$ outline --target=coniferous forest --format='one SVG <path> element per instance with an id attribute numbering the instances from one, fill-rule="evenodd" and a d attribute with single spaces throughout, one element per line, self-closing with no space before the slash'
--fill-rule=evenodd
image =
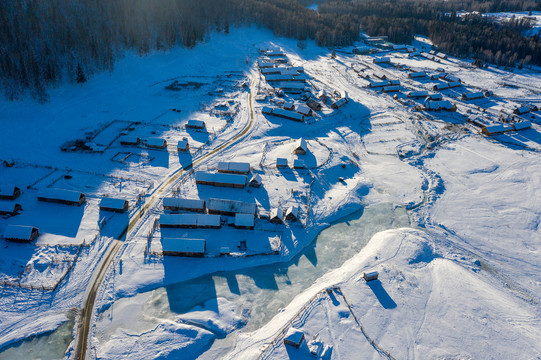
<path id="1" fill-rule="evenodd" d="M 228 32 L 231 26 L 256 25 L 269 28 L 277 35 L 303 40 L 312 38 L 319 46 L 347 46 L 360 39 L 360 29 L 371 35 L 388 35 L 391 42 L 409 43 L 415 34 L 426 34 L 440 49 L 453 55 L 473 58 L 501 65 L 541 64 L 541 43 L 539 36 L 525 37 L 524 32 L 531 25 L 526 21 L 512 21 L 503 25 L 474 14 L 463 17 L 456 16 L 456 10 L 487 12 L 499 11 L 540 10 L 540 1 L 497 0 L 493 1 L 463 0 L 438 1 L 424 0 L 357 0 L 343 1 L 271 0 L 19 0 L 0 0 L 0 85 L 7 98 L 18 99 L 28 92 L 40 101 L 47 101 L 47 88 L 62 81 L 83 82 L 94 73 L 112 69 L 116 60 L 125 50 L 134 50 L 143 55 L 150 51 L 179 46 L 193 47 L 212 31 Z M 307 9 L 306 4 L 320 3 L 318 12 Z"/>

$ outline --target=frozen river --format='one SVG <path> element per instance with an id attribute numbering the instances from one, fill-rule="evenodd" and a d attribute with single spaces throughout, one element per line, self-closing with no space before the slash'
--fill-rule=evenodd
<path id="1" fill-rule="evenodd" d="M 216 273 L 160 288 L 131 297 L 117 300 L 112 307 L 102 314 L 98 323 L 98 337 L 100 342 L 106 342 L 118 331 L 134 334 L 142 333 L 165 321 L 175 321 L 179 316 L 188 312 L 198 305 L 208 304 L 219 298 L 227 299 L 243 316 L 242 332 L 254 331 L 264 325 L 295 297 L 326 273 L 341 266 L 344 262 L 360 251 L 375 233 L 385 230 L 409 225 L 407 213 L 403 208 L 395 208 L 390 204 L 377 204 L 352 214 L 340 220 L 321 232 L 313 242 L 298 255 L 288 262 L 255 267 L 237 271 Z M 0 354 L 1 359 L 20 359 L 19 354 L 26 354 L 25 359 L 45 358 L 49 359 L 62 358 L 68 343 L 57 340 L 72 336 L 68 323 L 51 334 L 38 337 L 31 341 L 22 342 Z M 215 341 L 211 348 L 202 358 L 214 358 L 227 352 L 235 342 L 236 330 L 224 338 Z M 122 316 L 123 311 L 131 316 Z"/>

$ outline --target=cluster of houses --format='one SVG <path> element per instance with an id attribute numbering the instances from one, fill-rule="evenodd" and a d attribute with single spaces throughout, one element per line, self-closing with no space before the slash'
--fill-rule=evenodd
<path id="1" fill-rule="evenodd" d="M 292 154 L 297 155 L 305 155 L 308 150 L 308 146 L 306 140 L 300 138 L 294 142 L 292 150 Z M 289 168 L 288 159 L 286 158 L 276 158 L 276 168 Z M 300 159 L 301 158 L 297 158 L 293 160 L 293 169 L 301 169 L 306 168 L 306 164 L 305 164 L 304 160 Z"/>
<path id="2" fill-rule="evenodd" d="M 73 190 L 54 188 L 43 188 L 38 191 L 37 200 L 43 202 L 79 206 L 86 202 L 86 197 L 83 193 Z M 0 201 L 0 215 L 9 216 L 16 216 L 22 209 L 21 205 L 13 201 L 19 197 L 21 193 L 20 189 L 15 186 L 10 187 L 2 187 L 0 190 L 0 200 L 9 200 L 7 201 Z M 39 236 L 39 229 L 33 226 L 15 225 L 8 225 L 4 235 L 4 240 L 19 242 L 31 242 Z M 120 212 L 126 212 L 129 208 L 128 200 L 105 197 L 101 199 L 99 207 L 101 211 Z"/>
<path id="3" fill-rule="evenodd" d="M 143 141 L 138 137 L 136 136 L 125 135 L 120 138 L 120 144 L 124 146 L 137 146 L 143 143 L 145 144 L 147 148 L 154 149 L 166 149 L 168 144 L 166 140 L 162 138 L 156 137 L 151 137 Z M 187 138 L 183 137 L 177 144 L 177 152 L 189 152 L 189 143 Z M 202 129 L 206 128 L 205 127 L 204 122 L 199 120 L 190 120 L 191 121 L 202 122 Z"/>
<path id="4" fill-rule="evenodd" d="M 481 132 L 485 135 L 494 135 L 503 133 L 511 131 L 515 131 L 527 129 L 531 127 L 531 122 L 527 120 L 506 120 L 505 122 L 491 121 L 484 118 L 480 116 L 470 116 L 467 121 L 480 128 Z"/>

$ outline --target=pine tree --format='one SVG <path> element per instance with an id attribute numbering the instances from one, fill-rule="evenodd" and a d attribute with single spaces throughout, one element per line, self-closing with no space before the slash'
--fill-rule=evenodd
<path id="1" fill-rule="evenodd" d="M 77 66 L 76 77 L 76 81 L 81 84 L 86 82 L 87 80 L 83 70 L 80 63 L 79 62 Z"/>

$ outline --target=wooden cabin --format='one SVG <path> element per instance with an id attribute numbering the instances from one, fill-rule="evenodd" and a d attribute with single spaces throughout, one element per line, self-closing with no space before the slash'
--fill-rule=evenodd
<path id="1" fill-rule="evenodd" d="M 16 186 L 3 186 L 1 187 L 0 188 L 0 199 L 3 200 L 14 200 L 19 197 L 21 193 L 20 189 Z"/>
<path id="2" fill-rule="evenodd" d="M 293 148 L 293 154 L 302 155 L 306 154 L 306 153 L 308 150 L 307 142 L 302 138 L 296 140 Z"/>
<path id="3" fill-rule="evenodd" d="M 108 211 L 113 212 L 122 213 L 126 212 L 129 208 L 129 203 L 127 200 L 115 198 L 114 198 L 105 197 L 101 199 L 99 207 L 101 212 L 102 211 Z"/>
<path id="4" fill-rule="evenodd" d="M 6 215 L 13 216 L 17 215 L 21 210 L 22 212 L 22 207 L 20 204 L 13 202 L 0 202 L 0 215 Z"/>
<path id="5" fill-rule="evenodd" d="M 71 190 L 52 188 L 44 188 L 39 190 L 38 197 L 38 201 L 50 202 L 55 203 L 70 205 L 76 205 L 80 206 L 87 200 L 84 194 L 80 192 Z"/>
<path id="6" fill-rule="evenodd" d="M 269 215 L 269 219 L 271 223 L 282 224 L 283 222 L 283 213 L 282 209 L 276 208 L 272 208 Z"/>
<path id="7" fill-rule="evenodd" d="M 4 233 L 4 239 L 7 241 L 20 242 L 24 242 L 28 243 L 33 241 L 39 237 L 39 229 L 35 227 L 31 226 L 15 225 L 8 225 Z"/>
<path id="8" fill-rule="evenodd" d="M 204 257 L 206 250 L 206 239 L 179 238 L 161 238 L 162 246 L 162 253 L 165 255 L 181 256 L 190 257 Z"/>

